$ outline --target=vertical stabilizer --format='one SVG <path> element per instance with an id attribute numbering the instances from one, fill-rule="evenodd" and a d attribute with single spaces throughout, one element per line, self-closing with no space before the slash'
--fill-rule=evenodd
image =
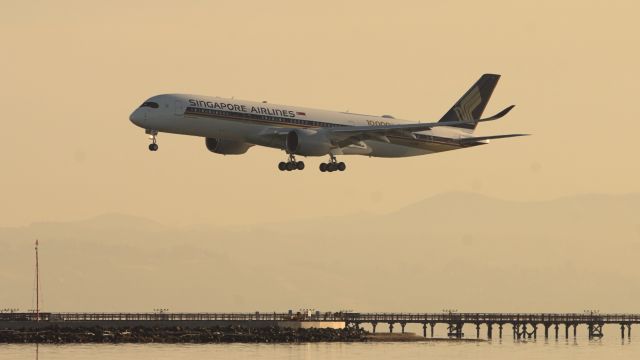
<path id="1" fill-rule="evenodd" d="M 481 118 L 483 112 L 498 82 L 500 75 L 494 74 L 484 74 L 455 104 L 440 120 L 440 122 L 456 122 L 454 121 L 467 122 L 462 124 L 452 126 L 468 129 L 472 131 L 477 127 L 477 120 Z"/>

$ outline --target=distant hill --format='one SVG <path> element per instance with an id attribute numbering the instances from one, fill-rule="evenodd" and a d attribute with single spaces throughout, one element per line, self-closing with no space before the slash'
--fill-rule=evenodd
<path id="1" fill-rule="evenodd" d="M 640 250 L 640 194 L 619 195 L 583 195 L 542 202 L 505 201 L 467 193 L 451 193 L 433 197 L 386 215 L 359 215 L 288 222 L 284 213 L 282 223 L 221 228 L 205 225 L 175 228 L 137 217 L 110 214 L 82 221 L 61 223 L 38 223 L 19 228 L 0 228 L 0 307 L 28 307 L 32 303 L 33 265 L 33 239 L 40 238 L 44 307 L 58 311 L 147 311 L 157 307 L 186 311 L 268 311 L 304 308 L 335 310 L 346 308 L 367 311 L 439 311 L 443 308 L 456 308 L 463 311 L 579 311 L 596 308 L 602 311 L 638 312 L 640 268 L 636 260 Z"/>

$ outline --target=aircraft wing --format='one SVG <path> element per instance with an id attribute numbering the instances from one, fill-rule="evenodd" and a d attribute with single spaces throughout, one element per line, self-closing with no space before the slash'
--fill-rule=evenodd
<path id="1" fill-rule="evenodd" d="M 407 136 L 415 138 L 414 132 L 430 130 L 435 127 L 460 125 L 466 123 L 472 124 L 480 122 L 496 120 L 506 115 L 514 106 L 513 104 L 495 115 L 490 117 L 467 122 L 456 121 L 444 122 L 435 122 L 408 124 L 369 126 L 347 126 L 328 129 L 331 139 L 342 146 L 350 143 L 367 139 L 371 139 L 389 142 L 388 135 L 394 135 Z"/>
<path id="2" fill-rule="evenodd" d="M 525 136 L 529 136 L 529 134 L 505 134 L 501 135 L 485 136 L 480 137 L 476 137 L 462 138 L 458 140 L 464 145 L 465 144 L 477 142 L 494 139 L 508 138 L 513 137 Z"/>

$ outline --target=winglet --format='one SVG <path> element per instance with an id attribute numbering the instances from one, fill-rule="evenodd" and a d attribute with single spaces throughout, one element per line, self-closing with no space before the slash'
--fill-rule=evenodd
<path id="1" fill-rule="evenodd" d="M 491 121 L 499 119 L 503 117 L 511 111 L 515 106 L 516 105 L 512 105 L 504 109 L 498 113 L 490 117 L 477 120 L 478 122 Z"/>

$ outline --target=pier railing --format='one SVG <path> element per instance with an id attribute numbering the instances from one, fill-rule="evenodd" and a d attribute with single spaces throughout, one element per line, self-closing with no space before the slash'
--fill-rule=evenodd
<path id="1" fill-rule="evenodd" d="M 286 313 L 40 313 L 40 320 L 43 321 L 280 321 L 291 320 L 296 316 Z M 36 320 L 36 313 L 5 313 L 0 315 L 0 321 Z"/>
<path id="2" fill-rule="evenodd" d="M 293 320 L 306 321 L 344 321 L 349 323 L 393 322 L 416 323 L 451 323 L 455 322 L 470 323 L 543 323 L 628 323 L 633 324 L 640 323 L 640 314 L 558 313 L 347 313 L 333 312 L 321 313 L 317 312 L 312 314 L 267 312 L 241 313 L 160 313 L 155 312 L 147 313 L 85 313 L 67 312 L 51 313 L 45 312 L 39 314 L 39 321 L 289 321 Z M 37 317 L 35 313 L 15 313 L 0 313 L 0 321 L 35 321 Z"/>
<path id="3" fill-rule="evenodd" d="M 591 322 L 614 323 L 640 323 L 640 314 L 610 314 L 588 313 L 362 313 L 350 314 L 348 313 L 341 316 L 344 320 L 356 322 L 387 322 L 394 321 L 398 322 L 419 323 L 430 322 L 443 323 L 459 322 L 472 323 L 515 323 L 519 322 L 536 323 L 586 323 Z"/>

